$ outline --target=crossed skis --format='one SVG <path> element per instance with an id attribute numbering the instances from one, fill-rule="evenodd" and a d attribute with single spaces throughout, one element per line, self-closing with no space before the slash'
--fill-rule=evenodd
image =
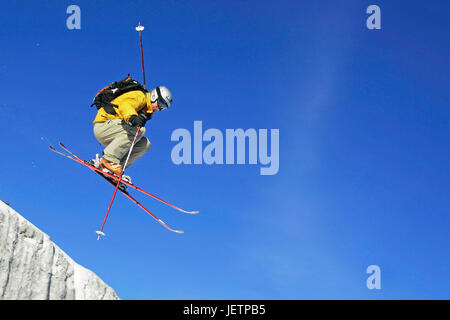
<path id="1" fill-rule="evenodd" d="M 59 146 L 70 154 L 64 153 L 55 149 L 53 146 L 49 146 L 49 149 L 56 153 L 79 163 L 86 166 L 98 174 L 107 181 L 115 187 L 120 178 L 90 164 L 76 155 L 71 151 L 61 142 L 59 142 Z M 164 200 L 149 192 L 148 192 L 133 184 L 123 180 L 121 180 L 121 184 L 122 183 L 139 191 L 181 212 L 189 214 L 196 214 L 200 211 L 187 211 L 180 208 Z M 119 188 L 120 191 L 133 202 L 145 211 L 167 229 L 176 233 L 184 233 L 184 231 L 179 230 L 175 230 L 170 227 L 141 204 L 125 190 L 121 188 Z"/>

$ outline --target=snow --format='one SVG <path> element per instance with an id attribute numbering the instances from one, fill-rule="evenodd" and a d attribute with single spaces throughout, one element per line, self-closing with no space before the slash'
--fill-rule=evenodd
<path id="1" fill-rule="evenodd" d="M 2 201 L 0 201 L 0 300 L 115 300 L 119 299 L 115 292 L 94 273 L 75 262 L 71 257 L 49 239 L 51 238 Z"/>

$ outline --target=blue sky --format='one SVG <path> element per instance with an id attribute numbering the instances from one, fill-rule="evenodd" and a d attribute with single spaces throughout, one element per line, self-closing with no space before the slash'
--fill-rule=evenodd
<path id="1" fill-rule="evenodd" d="M 95 272 L 124 299 L 449 299 L 449 118 L 450 50 L 448 20 L 450 5 L 447 1 L 375 1 L 329 1 L 94 1 L 18 1 L 5 3 L 0 13 L 0 75 L 2 98 L 0 104 L 2 145 L 0 199 L 10 202 L 12 207 L 44 232 L 77 262 Z M 48 151 L 48 145 L 62 141 L 86 160 L 102 150 L 91 131 L 95 110 L 88 108 L 97 90 L 129 74 L 142 80 L 138 36 L 134 28 L 139 21 L 146 27 L 143 36 L 148 86 L 167 85 L 175 95 L 172 108 L 155 116 L 145 127 L 153 148 L 127 171 L 138 185 L 188 210 L 200 210 L 199 216 L 184 215 L 136 192 L 131 193 L 170 226 L 186 231 L 182 236 L 167 231 L 122 195 L 117 196 L 104 230 L 108 236 L 97 242 L 95 233 L 100 227 L 114 189 L 85 168 Z M 201 120 L 205 129 L 280 129 L 280 169 L 277 175 L 260 176 L 260 165 L 174 165 L 171 160 L 171 133 L 179 127 L 192 131 L 194 121 Z M 66 29 L 66 8 L 73 3 L 81 7 L 81 30 Z M 373 3 L 381 7 L 381 30 L 366 29 L 366 8 Z M 366 269 L 370 264 L 381 267 L 381 290 L 368 290 Z"/>

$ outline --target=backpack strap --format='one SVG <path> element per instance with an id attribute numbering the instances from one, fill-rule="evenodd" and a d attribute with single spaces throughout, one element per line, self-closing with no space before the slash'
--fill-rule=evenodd
<path id="1" fill-rule="evenodd" d="M 148 92 L 140 83 L 130 77 L 129 73 L 127 77 L 119 81 L 117 81 L 107 86 L 98 92 L 94 99 L 93 104 L 92 102 L 91 107 L 95 105 L 98 110 L 102 108 L 109 114 L 113 115 L 117 114 L 115 110 L 118 106 L 111 103 L 112 100 L 125 93 L 130 91 L 137 90 L 141 90 L 144 94 Z M 114 87 L 113 91 L 110 90 Z"/>

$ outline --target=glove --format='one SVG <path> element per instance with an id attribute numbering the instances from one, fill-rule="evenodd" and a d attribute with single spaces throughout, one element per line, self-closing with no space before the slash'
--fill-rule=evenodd
<path id="1" fill-rule="evenodd" d="M 129 125 L 131 126 L 135 126 L 144 127 L 147 121 L 148 120 L 146 115 L 144 114 L 140 114 L 138 115 L 132 115 L 129 119 Z"/>
<path id="2" fill-rule="evenodd" d="M 151 113 L 145 113 L 147 120 L 150 120 L 153 116 L 154 113 L 153 112 Z"/>

